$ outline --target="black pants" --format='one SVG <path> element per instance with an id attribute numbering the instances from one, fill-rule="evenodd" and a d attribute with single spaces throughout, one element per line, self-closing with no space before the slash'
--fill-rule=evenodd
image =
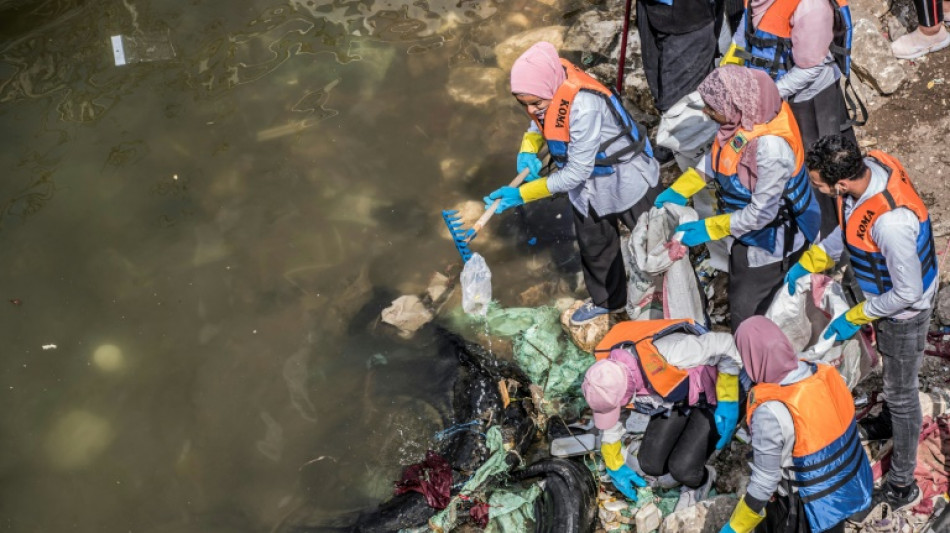
<path id="1" fill-rule="evenodd" d="M 679 100 L 696 89 L 714 66 L 713 60 L 717 50 L 717 41 L 714 32 L 715 23 L 712 21 L 696 30 L 685 33 L 666 33 L 651 26 L 644 1 L 637 1 L 637 23 L 641 41 L 641 54 L 645 76 L 657 109 L 662 113 L 669 109 Z"/>
<path id="2" fill-rule="evenodd" d="M 750 267 L 748 259 L 748 246 L 736 240 L 732 247 L 729 259 L 729 296 L 731 328 L 734 334 L 742 321 L 751 316 L 765 314 L 778 289 L 784 286 L 784 277 L 789 267 L 799 260 L 806 247 L 789 255 L 785 262 L 781 261 L 760 267 Z"/>
<path id="3" fill-rule="evenodd" d="M 713 452 L 719 436 L 716 429 L 712 410 L 705 408 L 690 408 L 688 415 L 674 408 L 668 418 L 658 414 L 652 417 L 645 431 L 642 443 L 638 452 L 638 459 L 640 467 L 645 474 L 656 477 L 669 473 L 673 478 L 687 487 L 694 488 L 701 486 L 706 480 L 705 464 Z"/>
<path id="4" fill-rule="evenodd" d="M 941 0 L 914 0 L 914 5 L 918 20 L 919 26 L 931 27 L 943 22 L 944 18 L 943 8 Z"/>
<path id="5" fill-rule="evenodd" d="M 857 144 L 853 128 L 847 125 L 848 115 L 846 104 L 839 83 L 834 83 L 820 92 L 810 100 L 789 102 L 789 104 L 800 130 L 803 144 L 806 151 L 810 148 L 812 144 L 822 137 L 834 134 L 840 134 L 849 138 Z M 818 198 L 818 202 L 821 209 L 821 236 L 827 236 L 837 225 L 836 205 L 834 199 L 813 189 Z"/>
<path id="6" fill-rule="evenodd" d="M 754 529 L 755 533 L 811 533 L 812 529 L 808 523 L 805 513 L 804 505 L 800 499 L 794 498 L 794 508 L 790 510 L 790 497 L 776 494 L 772 500 L 768 502 L 765 508 L 766 515 L 764 520 Z M 844 533 L 844 520 L 829 529 L 825 530 L 825 533 Z"/>
<path id="7" fill-rule="evenodd" d="M 612 310 L 622 309 L 627 305 L 626 272 L 620 248 L 620 237 L 618 223 L 622 223 L 628 228 L 632 230 L 641 214 L 649 211 L 654 201 L 663 189 L 659 180 L 655 187 L 648 189 L 644 197 L 624 212 L 602 216 L 595 214 L 591 209 L 586 217 L 573 208 L 574 227 L 578 243 L 586 286 L 594 304 Z"/>

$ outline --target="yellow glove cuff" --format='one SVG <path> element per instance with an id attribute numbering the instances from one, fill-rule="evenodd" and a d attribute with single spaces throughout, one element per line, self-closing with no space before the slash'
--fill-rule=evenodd
<path id="1" fill-rule="evenodd" d="M 671 189 L 685 198 L 689 198 L 701 190 L 706 187 L 706 181 L 694 168 L 690 167 L 682 174 L 678 177 L 670 187 Z"/>
<path id="2" fill-rule="evenodd" d="M 731 214 L 723 214 L 710 217 L 705 219 L 705 223 L 708 234 L 711 240 L 718 240 L 730 235 L 730 230 Z"/>
<path id="3" fill-rule="evenodd" d="M 625 463 L 622 453 L 622 444 L 619 440 L 612 443 L 603 443 L 601 447 L 601 454 L 606 466 L 608 470 L 617 470 L 622 467 Z"/>
<path id="4" fill-rule="evenodd" d="M 729 520 L 729 526 L 737 533 L 751 533 L 759 523 L 763 521 L 765 517 L 765 512 L 759 514 L 752 510 L 746 503 L 743 497 L 739 502 Z"/>
<path id="5" fill-rule="evenodd" d="M 735 43 L 732 43 L 720 61 L 719 66 L 732 65 L 745 66 L 745 60 L 739 56 L 738 52 L 744 51 L 744 49 L 740 47 Z"/>
<path id="6" fill-rule="evenodd" d="M 547 186 L 547 178 L 544 177 L 522 185 L 519 187 L 519 191 L 524 202 L 529 202 L 552 196 Z"/>
<path id="7" fill-rule="evenodd" d="M 717 378 L 716 387 L 717 401 L 722 402 L 738 402 L 739 398 L 739 383 L 738 376 L 719 372 Z"/>
<path id="8" fill-rule="evenodd" d="M 861 302 L 849 310 L 845 315 L 846 319 L 853 324 L 860 325 L 865 325 L 877 319 L 877 317 L 871 317 L 866 314 L 865 307 L 866 302 Z"/>
<path id="9" fill-rule="evenodd" d="M 529 131 L 524 134 L 519 152 L 538 153 L 544 141 L 542 134 Z"/>
<path id="10" fill-rule="evenodd" d="M 819 246 L 812 244 L 802 256 L 799 262 L 805 269 L 812 273 L 820 273 L 832 268 L 836 262 Z"/>

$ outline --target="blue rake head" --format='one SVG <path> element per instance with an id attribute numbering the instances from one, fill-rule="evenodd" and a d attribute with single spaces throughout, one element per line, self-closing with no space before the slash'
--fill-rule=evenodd
<path id="1" fill-rule="evenodd" d="M 475 238 L 476 234 L 475 229 L 468 229 L 464 228 L 457 210 L 442 210 L 442 216 L 454 241 L 455 245 L 463 260 L 463 262 L 467 262 L 471 257 L 473 253 L 469 247 L 470 241 Z"/>

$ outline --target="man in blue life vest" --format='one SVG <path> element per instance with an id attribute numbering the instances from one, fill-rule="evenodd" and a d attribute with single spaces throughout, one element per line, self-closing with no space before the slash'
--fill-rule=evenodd
<path id="1" fill-rule="evenodd" d="M 809 274 L 829 269 L 845 247 L 850 253 L 850 264 L 866 299 L 832 321 L 825 333 L 825 338 L 850 339 L 863 325 L 872 323 L 877 335 L 877 348 L 883 359 L 883 388 L 886 398 L 884 409 L 880 416 L 860 421 L 862 437 L 869 440 L 894 439 L 891 467 L 885 483 L 875 491 L 872 507 L 885 501 L 893 511 L 911 506 L 921 497 L 913 476 L 922 416 L 918 393 L 918 378 L 937 285 L 937 266 L 930 218 L 926 207 L 897 159 L 881 151 L 872 151 L 864 158 L 855 143 L 844 137 L 835 135 L 821 138 L 809 152 L 806 162 L 813 185 L 822 193 L 837 197 L 840 226 L 836 231 L 808 250 L 786 276 L 790 291 L 794 292 L 797 280 Z M 863 522 L 865 513 L 853 519 Z"/>

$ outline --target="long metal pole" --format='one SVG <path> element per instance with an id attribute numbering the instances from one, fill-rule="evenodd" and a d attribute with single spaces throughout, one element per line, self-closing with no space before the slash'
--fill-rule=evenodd
<path id="1" fill-rule="evenodd" d="M 618 95 L 622 94 L 623 82 L 625 68 L 626 50 L 632 0 L 626 0 L 624 12 L 624 19 L 622 27 L 621 46 L 619 55 L 618 72 L 616 84 L 616 88 Z"/>

